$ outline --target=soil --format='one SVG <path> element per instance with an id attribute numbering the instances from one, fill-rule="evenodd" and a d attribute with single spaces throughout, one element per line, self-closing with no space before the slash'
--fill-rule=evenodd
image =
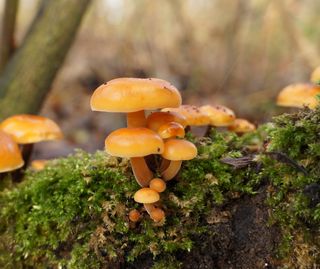
<path id="1" fill-rule="evenodd" d="M 265 203 L 266 193 L 266 185 L 259 190 L 259 194 L 252 196 L 244 196 L 226 205 L 222 208 L 215 209 L 213 213 L 213 217 L 209 219 L 209 223 L 212 223 L 209 228 L 209 232 L 194 239 L 196 243 L 190 252 L 183 252 L 177 253 L 178 260 L 182 262 L 184 269 L 219 269 L 256 269 L 265 268 L 269 269 L 277 267 L 274 257 L 280 238 L 280 234 L 278 228 L 274 226 L 268 226 L 268 211 L 269 209 Z M 134 264 L 121 267 L 133 269 L 140 268 L 151 268 L 154 261 L 151 255 L 143 255 Z"/>

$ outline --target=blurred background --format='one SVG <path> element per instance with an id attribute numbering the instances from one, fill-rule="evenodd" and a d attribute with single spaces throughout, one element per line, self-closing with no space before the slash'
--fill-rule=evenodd
<path id="1" fill-rule="evenodd" d="M 234 110 L 238 116 L 247 118 L 257 124 L 269 121 L 273 116 L 289 110 L 275 107 L 275 97 L 280 89 L 290 83 L 308 81 L 311 72 L 320 62 L 320 29 L 319 24 L 320 0 L 160 0 L 156 1 L 144 0 L 93 0 L 87 10 L 75 40 L 62 67 L 59 71 L 40 113 L 53 119 L 60 125 L 65 135 L 65 140 L 60 142 L 45 143 L 36 146 L 34 158 L 48 158 L 71 153 L 75 147 L 91 151 L 102 149 L 106 135 L 111 131 L 125 125 L 124 115 L 110 113 L 92 112 L 89 105 L 89 99 L 95 88 L 104 82 L 117 77 L 156 77 L 168 80 L 180 90 L 185 104 L 222 104 Z M 40 0 L 21 0 L 17 16 L 16 41 L 18 47 L 25 35 L 39 6 Z M 3 10 L 4 0 L 0 0 L 0 10 Z"/>

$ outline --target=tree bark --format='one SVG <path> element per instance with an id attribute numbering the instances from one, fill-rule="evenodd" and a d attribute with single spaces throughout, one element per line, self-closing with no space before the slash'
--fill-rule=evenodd
<path id="1" fill-rule="evenodd" d="M 13 54 L 15 48 L 14 35 L 16 21 L 16 17 L 19 3 L 19 0 L 6 0 L 4 9 L 4 13 L 2 23 L 1 35 L 0 52 L 0 73 L 2 72 L 11 55 Z"/>
<path id="2" fill-rule="evenodd" d="M 38 15 L 22 46 L 15 54 L 7 65 L 0 79 L 0 120 L 17 113 L 37 113 L 40 109 L 43 101 L 58 70 L 62 64 L 75 36 L 76 32 L 87 7 L 91 0 L 49 0 L 45 2 L 45 7 Z"/>

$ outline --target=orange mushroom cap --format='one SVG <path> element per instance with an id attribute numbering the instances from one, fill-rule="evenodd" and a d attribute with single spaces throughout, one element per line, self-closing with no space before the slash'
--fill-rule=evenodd
<path id="1" fill-rule="evenodd" d="M 134 112 L 144 110 L 150 110 L 168 107 L 178 107 L 181 103 L 181 96 L 179 92 L 175 87 L 165 80 L 153 78 L 144 79 L 136 78 L 119 78 L 109 81 L 109 82 L 98 87 L 94 92 L 91 98 L 91 109 L 95 111 L 114 112 Z"/>
<path id="2" fill-rule="evenodd" d="M 210 124 L 210 119 L 207 115 L 202 113 L 198 107 L 193 105 L 183 105 L 177 108 L 167 108 L 160 110 L 165 112 L 167 112 L 166 111 L 179 113 L 185 117 L 187 125 L 192 126 L 197 126 L 206 125 Z"/>
<path id="3" fill-rule="evenodd" d="M 161 179 L 159 178 L 155 178 L 151 180 L 149 185 L 151 189 L 152 189 L 160 193 L 164 191 L 165 191 L 166 187 L 166 183 Z"/>
<path id="4" fill-rule="evenodd" d="M 235 118 L 235 113 L 230 109 L 224 106 L 218 105 L 212 106 L 210 105 L 200 106 L 200 111 L 204 114 L 205 114 L 209 117 L 211 121 L 210 124 L 218 127 L 227 126 L 233 123 L 236 117 Z"/>
<path id="5" fill-rule="evenodd" d="M 2 131 L 0 131 L 0 173 L 6 172 L 18 169 L 24 165 L 24 161 L 23 160 L 17 144 L 10 135 L 5 133 Z"/>
<path id="6" fill-rule="evenodd" d="M 137 209 L 134 209 L 130 211 L 128 216 L 129 216 L 130 221 L 135 222 L 137 222 L 140 218 L 141 214 L 140 213 Z"/>
<path id="7" fill-rule="evenodd" d="M 186 140 L 174 139 L 170 139 L 165 142 L 164 146 L 164 150 L 162 154 L 162 157 L 168 160 L 175 161 L 190 160 L 196 157 L 197 153 L 197 149 L 194 144 Z"/>
<path id="8" fill-rule="evenodd" d="M 298 83 L 300 84 L 296 84 L 290 85 L 286 87 L 281 91 L 277 97 L 277 105 L 287 107 L 295 107 L 302 108 L 303 106 L 307 106 L 310 108 L 315 108 L 319 103 L 319 102 L 316 97 L 320 94 L 320 87 L 315 85 L 304 83 Z"/>
<path id="9" fill-rule="evenodd" d="M 143 188 L 139 190 L 134 194 L 134 200 L 139 203 L 150 204 L 154 203 L 160 200 L 160 196 L 159 193 L 154 190 L 150 188 Z"/>
<path id="10" fill-rule="evenodd" d="M 161 126 L 167 123 L 172 122 L 176 122 L 180 124 L 184 127 L 187 125 L 186 120 L 186 118 L 182 115 L 178 113 L 174 112 L 168 112 L 170 111 L 166 112 L 155 112 L 150 114 L 147 118 L 147 127 L 152 130 L 156 132 L 158 131 Z"/>
<path id="11" fill-rule="evenodd" d="M 61 139 L 63 135 L 60 129 L 56 123 L 49 119 L 44 117 L 35 115 L 22 114 L 10 117 L 3 121 L 0 125 L 0 129 L 5 132 L 11 135 L 15 141 L 19 144 L 27 144 L 34 143 L 42 141 Z"/>
<path id="12" fill-rule="evenodd" d="M 185 136 L 185 132 L 184 127 L 180 124 L 176 122 L 170 122 L 160 126 L 160 127 L 157 132 L 160 136 L 161 138 L 165 139 L 173 137 L 179 137 L 183 138 Z"/>
<path id="13" fill-rule="evenodd" d="M 247 120 L 246 119 L 242 119 L 238 118 L 240 119 L 236 119 L 233 124 L 228 127 L 228 130 L 238 133 L 245 133 L 254 131 L 256 129 L 255 125 L 251 123 Z"/>
<path id="14" fill-rule="evenodd" d="M 122 128 L 113 132 L 106 138 L 105 143 L 105 148 L 108 153 L 113 156 L 130 158 L 133 157 L 141 157 L 146 156 L 152 154 L 162 154 L 164 145 L 163 141 L 159 135 L 151 130 L 146 128 Z"/>

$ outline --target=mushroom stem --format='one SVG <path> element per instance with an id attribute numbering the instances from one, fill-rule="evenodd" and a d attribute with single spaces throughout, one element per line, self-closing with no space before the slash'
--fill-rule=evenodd
<path id="1" fill-rule="evenodd" d="M 153 180 L 153 175 L 146 163 L 144 158 L 142 157 L 131 157 L 130 160 L 133 172 L 136 180 L 141 187 L 147 187 L 148 185 L 152 178 Z"/>
<path id="2" fill-rule="evenodd" d="M 25 163 L 23 168 L 21 169 L 24 169 L 28 166 L 30 159 L 33 149 L 34 144 L 32 143 L 28 144 L 24 144 L 22 147 L 22 156 L 23 158 Z"/>
<path id="3" fill-rule="evenodd" d="M 162 176 L 165 181 L 168 181 L 175 177 L 179 171 L 182 163 L 182 161 L 171 161 L 167 169 L 162 172 Z"/>
<path id="4" fill-rule="evenodd" d="M 161 173 L 166 170 L 169 166 L 170 165 L 170 161 L 164 158 L 162 158 L 161 163 L 159 169 Z"/>
<path id="5" fill-rule="evenodd" d="M 144 110 L 140 110 L 142 111 L 139 111 L 127 113 L 127 126 L 130 127 L 145 127 L 146 125 L 146 120 Z"/>
<path id="6" fill-rule="evenodd" d="M 144 203 L 144 205 L 143 203 L 144 207 L 148 213 L 150 216 L 151 214 L 151 213 L 155 208 L 154 203 L 149 204 L 151 203 Z"/>

